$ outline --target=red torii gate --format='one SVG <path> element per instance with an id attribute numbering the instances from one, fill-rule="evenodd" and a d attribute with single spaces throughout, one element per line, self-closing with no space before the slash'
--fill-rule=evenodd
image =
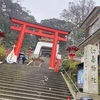
<path id="1" fill-rule="evenodd" d="M 53 39 L 52 54 L 51 53 L 50 66 L 52 68 L 54 68 L 54 66 L 56 58 L 56 49 L 58 41 L 63 41 L 65 42 L 66 40 L 65 35 L 68 35 L 68 31 L 58 29 L 45 26 L 42 25 L 37 23 L 32 23 L 25 21 L 12 17 L 10 17 L 11 21 L 16 24 L 17 24 L 19 25 L 15 26 L 14 25 L 10 27 L 10 29 L 15 30 L 20 32 L 20 35 L 19 35 L 17 43 L 15 48 L 14 49 L 14 54 L 18 57 L 20 51 L 23 41 L 25 33 L 31 34 L 35 35 L 49 38 Z M 31 30 L 28 28 L 34 28 L 38 30 Z M 44 31 L 51 33 L 49 34 L 45 34 Z M 64 35 L 64 37 L 61 37 L 61 35 Z M 17 59 L 16 60 L 17 62 Z"/>

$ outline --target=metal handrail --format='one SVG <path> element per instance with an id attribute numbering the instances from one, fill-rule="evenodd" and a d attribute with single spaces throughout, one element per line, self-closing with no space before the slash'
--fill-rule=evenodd
<path id="1" fill-rule="evenodd" d="M 78 92 L 81 92 L 79 90 L 71 78 L 63 67 L 62 67 L 70 80 L 71 80 L 72 83 Z"/>

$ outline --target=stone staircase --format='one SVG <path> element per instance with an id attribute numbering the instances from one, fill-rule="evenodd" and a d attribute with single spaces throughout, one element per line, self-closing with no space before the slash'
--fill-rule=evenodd
<path id="1" fill-rule="evenodd" d="M 49 61 L 46 59 L 44 63 L 43 63 L 41 67 L 37 67 L 24 65 L 12 64 L 11 65 L 7 64 L 1 64 L 0 67 L 0 100 L 67 100 L 68 96 L 70 96 L 72 100 L 73 98 L 63 78 L 60 73 L 54 73 L 54 71 L 48 67 L 49 65 Z"/>

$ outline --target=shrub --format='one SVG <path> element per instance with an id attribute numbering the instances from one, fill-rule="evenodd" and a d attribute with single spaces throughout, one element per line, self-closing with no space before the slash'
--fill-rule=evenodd
<path id="1" fill-rule="evenodd" d="M 0 46 L 0 59 L 1 61 L 5 59 L 6 56 L 6 52 L 3 46 Z"/>

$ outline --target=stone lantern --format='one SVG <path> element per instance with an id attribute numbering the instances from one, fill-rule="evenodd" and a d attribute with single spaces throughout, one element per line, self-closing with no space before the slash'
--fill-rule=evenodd
<path id="1" fill-rule="evenodd" d="M 29 46 L 28 53 L 28 59 L 30 57 L 32 50 L 31 46 L 30 48 Z"/>

